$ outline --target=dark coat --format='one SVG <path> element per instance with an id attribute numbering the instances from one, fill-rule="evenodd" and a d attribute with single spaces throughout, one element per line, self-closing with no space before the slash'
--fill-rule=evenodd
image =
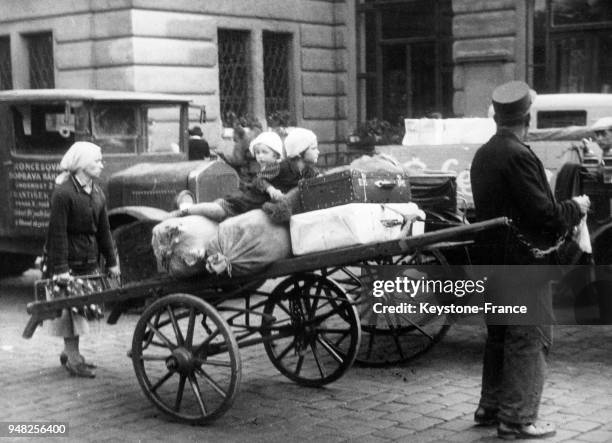
<path id="1" fill-rule="evenodd" d="M 188 147 L 189 151 L 188 156 L 189 160 L 199 160 L 211 157 L 210 156 L 210 150 L 209 145 L 206 140 L 201 138 L 189 137 Z"/>
<path id="2" fill-rule="evenodd" d="M 106 261 L 106 268 L 117 265 L 114 247 L 107 214 L 105 197 L 100 187 L 95 183 L 91 193 L 87 194 L 72 174 L 68 180 L 56 186 L 51 197 L 51 211 L 46 248 L 48 256 L 47 261 L 50 273 L 62 273 L 74 268 L 78 268 L 98 263 L 99 255 L 103 255 Z"/>
<path id="3" fill-rule="evenodd" d="M 564 235 L 569 228 L 577 224 L 581 218 L 579 205 L 571 200 L 560 202 L 556 201 L 548 183 L 543 165 L 527 144 L 521 142 L 512 132 L 501 129 L 484 145 L 475 154 L 471 167 L 471 183 L 476 212 L 476 216 L 479 221 L 504 216 L 509 217 L 528 242 L 539 248 L 547 248 L 553 246 L 560 237 Z M 521 257 L 513 257 L 510 262 L 528 263 L 524 250 Z M 497 260 L 502 252 L 499 248 L 494 254 Z M 503 239 L 489 239 L 500 244 Z"/>

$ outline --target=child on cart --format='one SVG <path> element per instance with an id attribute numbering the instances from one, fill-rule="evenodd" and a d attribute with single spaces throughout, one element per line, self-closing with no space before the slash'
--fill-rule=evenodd
<path id="1" fill-rule="evenodd" d="M 281 200 L 289 190 L 297 186 L 300 179 L 314 177 L 319 174 L 315 167 L 319 154 L 316 135 L 312 131 L 302 128 L 296 128 L 290 132 L 285 141 L 287 158 L 283 158 L 283 142 L 275 132 L 265 132 L 260 134 L 251 142 L 249 149 L 260 166 L 260 170 L 251 183 L 246 186 L 243 190 L 212 202 L 199 203 L 171 213 L 174 218 L 189 215 L 201 215 L 215 221 L 220 222 L 226 219 L 261 207 L 265 202 Z"/>

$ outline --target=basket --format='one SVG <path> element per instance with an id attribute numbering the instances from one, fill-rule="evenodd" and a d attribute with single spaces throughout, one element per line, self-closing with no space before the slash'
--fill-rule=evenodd
<path id="1" fill-rule="evenodd" d="M 35 301 L 51 301 L 59 298 L 63 298 L 89 295 L 109 289 L 118 288 L 119 282 L 117 278 L 99 274 L 91 274 L 87 275 L 73 276 L 68 280 L 63 280 L 56 277 L 47 279 L 41 279 L 34 282 L 34 295 Z M 98 320 L 104 317 L 103 306 L 95 304 L 88 304 L 90 305 L 75 306 L 71 308 L 72 312 L 83 316 L 89 320 Z M 61 316 L 61 311 L 59 311 L 57 316 Z"/>

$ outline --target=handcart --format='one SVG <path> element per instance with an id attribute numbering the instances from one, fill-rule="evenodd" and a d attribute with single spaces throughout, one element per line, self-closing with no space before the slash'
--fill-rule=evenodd
<path id="1" fill-rule="evenodd" d="M 459 247 L 473 241 L 478 232 L 506 227 L 510 224 L 505 217 L 483 222 L 457 226 L 389 242 L 356 246 L 316 253 L 275 262 L 258 275 L 227 277 L 204 275 L 191 278 L 176 279 L 166 276 L 156 276 L 79 296 L 30 303 L 27 307 L 30 318 L 22 336 L 30 338 L 43 320 L 55 318 L 62 309 L 98 304 L 123 306 L 133 300 L 147 300 L 147 305 L 136 324 L 130 354 L 137 379 L 145 394 L 157 408 L 176 419 L 191 423 L 202 424 L 213 421 L 229 409 L 238 393 L 241 375 L 241 361 L 239 349 L 261 343 L 272 364 L 286 377 L 304 386 L 323 386 L 341 377 L 359 356 L 362 333 L 377 336 L 378 327 L 362 331 L 355 292 L 334 280 L 336 276 L 351 275 L 356 266 L 383 263 L 419 263 L 423 257 L 442 257 L 439 251 Z M 385 332 L 398 340 L 403 335 L 415 333 L 422 335 L 430 346 L 439 338 L 440 332 L 432 334 L 426 330 L 430 318 L 421 318 Z M 109 317 L 109 323 L 116 322 L 122 309 L 116 308 Z M 267 291 L 261 282 L 272 280 L 273 289 Z"/>

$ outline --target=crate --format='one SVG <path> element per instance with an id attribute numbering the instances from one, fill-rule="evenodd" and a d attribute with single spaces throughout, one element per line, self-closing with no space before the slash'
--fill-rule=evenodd
<path id="1" fill-rule="evenodd" d="M 59 298 L 69 297 L 81 295 L 88 295 L 105 290 L 119 287 L 120 284 L 117 278 L 99 274 L 92 274 L 88 275 L 73 276 L 73 280 L 69 284 L 61 283 L 54 279 L 41 279 L 34 282 L 34 297 L 36 301 L 50 301 Z"/>
<path id="2" fill-rule="evenodd" d="M 347 170 L 307 180 L 303 180 L 299 182 L 300 200 L 300 213 L 353 203 L 406 203 L 411 201 L 411 194 L 408 174 L 378 173 L 365 172 L 357 170 Z"/>

